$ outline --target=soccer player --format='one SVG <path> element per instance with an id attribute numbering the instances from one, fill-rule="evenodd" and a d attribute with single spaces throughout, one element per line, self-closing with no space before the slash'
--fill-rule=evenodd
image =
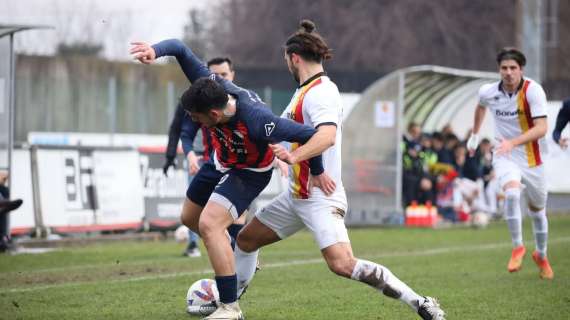
<path id="1" fill-rule="evenodd" d="M 492 113 L 495 123 L 495 136 L 498 141 L 493 153 L 493 163 L 499 183 L 505 194 L 505 217 L 512 240 L 513 248 L 507 268 L 509 272 L 515 272 L 521 269 L 526 250 L 523 243 L 522 228 L 522 218 L 520 201 L 523 184 L 528 200 L 529 215 L 531 216 L 536 248 L 532 256 L 540 271 L 540 277 L 544 279 L 552 279 L 554 274 L 547 258 L 548 223 L 545 209 L 547 197 L 543 159 L 543 152 L 545 145 L 544 137 L 547 130 L 547 102 L 544 90 L 537 82 L 523 76 L 523 69 L 526 63 L 526 59 L 523 53 L 513 48 L 505 48 L 496 55 L 501 80 L 481 87 L 479 91 L 479 103 L 475 110 L 473 130 L 467 144 L 470 153 L 474 153 L 478 143 L 478 133 L 487 110 Z"/>
<path id="2" fill-rule="evenodd" d="M 568 148 L 568 138 L 561 138 L 562 132 L 568 123 L 570 123 L 570 99 L 563 101 L 563 105 L 559 112 L 557 116 L 556 123 L 552 136 L 554 141 L 563 149 Z"/>
<path id="3" fill-rule="evenodd" d="M 200 162 L 205 163 L 209 161 L 213 149 L 210 136 L 206 127 L 204 127 L 192 121 L 185 111 L 181 104 L 179 103 L 169 129 L 169 138 L 165 156 L 166 160 L 163 169 L 164 175 L 167 175 L 168 169 L 175 164 L 176 152 L 179 138 L 182 142 L 182 147 L 188 163 L 189 175 L 189 182 L 198 171 L 200 166 Z M 208 61 L 207 65 L 210 71 L 224 79 L 233 82 L 235 75 L 231 59 L 227 57 L 217 57 Z M 183 253 L 184 256 L 191 257 L 200 257 L 201 255 L 197 242 L 200 237 L 193 231 L 188 228 L 188 244 Z M 228 229 L 230 235 L 234 240 L 245 223 L 246 214 L 237 219 Z M 204 146 L 203 154 L 201 159 L 197 156 L 193 149 L 194 140 L 197 134 L 198 130 L 201 130 L 203 148 Z"/>
<path id="4" fill-rule="evenodd" d="M 151 63 L 158 57 L 169 55 L 176 57 L 182 69 L 192 85 L 181 97 L 181 103 L 194 121 L 208 127 L 214 147 L 214 164 L 203 164 L 194 178 L 188 190 L 182 213 L 182 220 L 187 226 L 201 235 L 207 250 L 214 271 L 221 303 L 218 309 L 205 319 L 244 319 L 237 300 L 237 284 L 234 257 L 226 231 L 227 227 L 238 218 L 270 181 L 275 156 L 268 144 L 285 141 L 305 144 L 298 149 L 308 148 L 314 152 L 305 153 L 301 160 L 310 159 L 310 172 L 313 176 L 312 180 L 328 194 L 334 192 L 334 183 L 324 171 L 320 151 L 313 145 L 322 146 L 322 134 L 313 128 L 293 121 L 277 117 L 254 95 L 230 82 L 212 74 L 194 54 L 178 40 L 166 40 L 152 46 L 136 41 L 130 51 L 136 59 L 146 64 Z"/>
<path id="5" fill-rule="evenodd" d="M 324 72 L 323 61 L 331 58 L 331 51 L 322 37 L 316 32 L 314 23 L 304 19 L 299 30 L 289 37 L 285 45 L 284 58 L 291 73 L 299 85 L 290 103 L 284 112 L 284 116 L 302 124 L 310 125 L 325 137 L 322 141 L 326 150 L 323 154 L 324 169 L 334 180 L 336 188 L 333 194 L 329 196 L 311 185 L 312 179 L 309 179 L 309 163 L 304 160 L 311 149 L 302 147 L 293 143 L 289 151 L 280 145 L 272 146 L 276 156 L 291 165 L 290 180 L 290 188 L 257 213 L 255 218 L 239 233 L 235 252 L 239 286 L 241 291 L 248 285 L 254 274 L 256 258 L 260 247 L 274 243 L 286 238 L 306 227 L 313 235 L 330 270 L 340 276 L 364 283 L 391 298 L 398 299 L 408 305 L 424 319 L 444 319 L 444 314 L 435 298 L 420 296 L 400 280 L 386 267 L 373 262 L 354 257 L 344 220 L 344 216 L 347 209 L 347 200 L 341 177 L 342 108 L 340 95 L 337 87 Z"/>

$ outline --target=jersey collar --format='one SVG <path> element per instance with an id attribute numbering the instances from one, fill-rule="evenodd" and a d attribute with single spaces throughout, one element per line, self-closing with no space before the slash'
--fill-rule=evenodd
<path id="1" fill-rule="evenodd" d="M 297 87 L 299 89 L 305 86 L 314 80 L 322 76 L 325 76 L 326 74 L 327 73 L 323 71 L 314 75 L 301 84 Z"/>
<path id="2" fill-rule="evenodd" d="M 524 77 L 522 77 L 520 82 L 517 88 L 513 94 L 516 94 L 522 88 L 525 81 Z M 507 94 L 506 90 L 505 92 L 502 86 L 503 82 L 502 80 L 501 80 L 498 85 L 498 89 L 499 91 L 505 93 L 503 94 Z"/>

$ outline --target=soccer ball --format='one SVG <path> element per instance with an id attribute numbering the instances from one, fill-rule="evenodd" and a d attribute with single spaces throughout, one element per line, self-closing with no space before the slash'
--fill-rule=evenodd
<path id="1" fill-rule="evenodd" d="M 200 279 L 192 284 L 187 293 L 186 302 L 187 300 L 187 312 L 193 315 L 208 315 L 212 313 L 216 310 L 219 299 L 219 293 L 215 281 L 211 279 Z"/>
<path id="2" fill-rule="evenodd" d="M 476 212 L 472 214 L 471 221 L 472 226 L 477 229 L 484 228 L 489 224 L 489 219 L 490 221 L 489 215 L 483 212 Z"/>
<path id="3" fill-rule="evenodd" d="M 188 236 L 188 232 L 189 228 L 184 225 L 181 225 L 176 229 L 174 233 L 174 237 L 177 242 L 182 243 L 188 242 L 189 234 Z"/>

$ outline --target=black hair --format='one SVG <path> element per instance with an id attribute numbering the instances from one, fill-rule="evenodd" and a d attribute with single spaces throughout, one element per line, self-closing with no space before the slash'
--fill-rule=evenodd
<path id="1" fill-rule="evenodd" d="M 233 66 L 232 61 L 229 57 L 217 57 L 210 59 L 207 63 L 207 67 L 209 67 L 212 65 L 221 65 L 219 64 L 227 63 L 229 66 L 230 70 L 233 70 Z"/>
<path id="2" fill-rule="evenodd" d="M 504 47 L 497 55 L 497 64 L 500 65 L 502 61 L 507 60 L 514 60 L 518 63 L 519 67 L 524 67 L 526 64 L 526 58 L 523 53 L 519 50 L 515 48 L 511 47 Z"/>
<path id="3" fill-rule="evenodd" d="M 185 91 L 181 97 L 180 101 L 184 109 L 191 112 L 200 113 L 206 113 L 212 109 L 223 109 L 227 105 L 228 99 L 228 95 L 222 86 L 212 79 L 204 77 L 197 80 Z"/>
<path id="4" fill-rule="evenodd" d="M 315 31 L 316 27 L 312 21 L 304 19 L 300 23 L 300 28 L 287 39 L 285 46 L 285 51 L 289 56 L 294 53 L 300 55 L 304 60 L 320 63 L 324 60 L 332 59 L 332 51 L 328 46 L 323 37 Z"/>

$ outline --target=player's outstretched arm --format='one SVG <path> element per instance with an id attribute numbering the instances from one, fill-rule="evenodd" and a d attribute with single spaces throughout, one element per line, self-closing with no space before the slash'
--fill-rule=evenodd
<path id="1" fill-rule="evenodd" d="M 174 56 L 177 60 L 184 73 L 190 82 L 197 80 L 198 78 L 210 76 L 212 74 L 202 61 L 182 42 L 176 39 L 170 39 L 162 41 L 151 46 L 143 42 L 133 42 L 130 52 L 134 58 L 146 64 L 150 64 L 159 57 L 168 56 Z"/>

